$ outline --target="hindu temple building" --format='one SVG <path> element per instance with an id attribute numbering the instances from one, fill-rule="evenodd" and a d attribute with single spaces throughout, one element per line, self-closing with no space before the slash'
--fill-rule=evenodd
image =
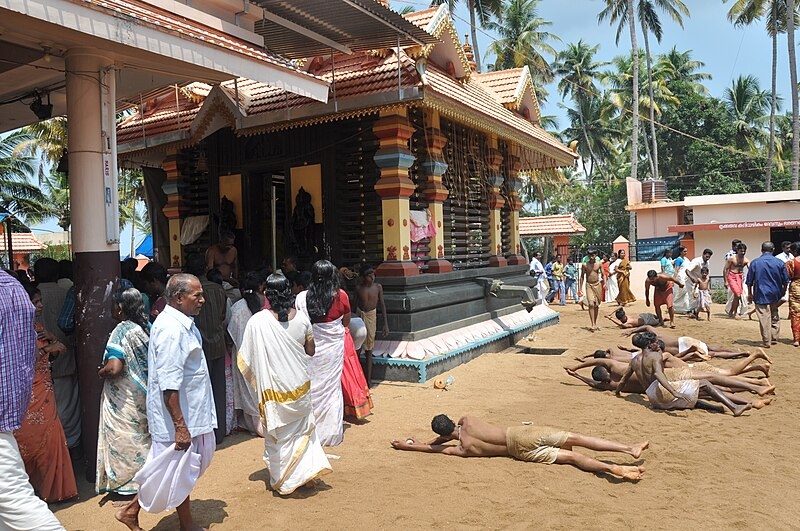
<path id="1" fill-rule="evenodd" d="M 145 172 L 158 258 L 178 269 L 190 253 L 204 252 L 226 228 L 235 232 L 242 270 L 279 265 L 283 256 L 296 255 L 302 268 L 323 257 L 355 271 L 364 263 L 374 265 L 385 292 L 390 334 L 375 350 L 395 360 L 419 360 L 474 349 L 487 338 L 513 338 L 510 332 L 558 317 L 551 311 L 545 319 L 521 310 L 519 293 L 489 294 L 488 282 L 500 279 L 508 288 L 531 286 L 527 262 L 520 254 L 519 213 L 522 206 L 519 196 L 523 175 L 574 164 L 575 154 L 543 130 L 530 72 L 525 68 L 477 74 L 469 45 L 461 44 L 446 5 L 406 15 L 431 41 L 348 53 L 319 46 L 286 47 L 282 52 L 305 72 L 331 84 L 327 103 L 242 77 L 216 85 L 194 82 L 150 93 L 116 131 L 121 164 L 141 166 Z M 270 27 L 262 28 L 268 48 Z"/>

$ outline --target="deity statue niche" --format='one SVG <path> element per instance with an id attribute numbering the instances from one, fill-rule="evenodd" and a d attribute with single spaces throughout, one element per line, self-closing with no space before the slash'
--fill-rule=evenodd
<path id="1" fill-rule="evenodd" d="M 314 231 L 315 213 L 311 195 L 301 186 L 295 198 L 295 206 L 292 215 L 291 224 L 294 252 L 299 256 L 311 256 L 314 252 Z"/>

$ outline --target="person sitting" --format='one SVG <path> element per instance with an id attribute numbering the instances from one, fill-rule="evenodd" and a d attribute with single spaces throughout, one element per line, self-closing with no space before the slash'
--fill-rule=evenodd
<path id="1" fill-rule="evenodd" d="M 573 447 L 581 447 L 596 451 L 625 453 L 638 460 L 643 451 L 649 447 L 649 441 L 631 445 L 557 429 L 541 425 L 523 425 L 504 428 L 471 416 L 463 416 L 456 424 L 443 413 L 432 418 L 431 428 L 439 436 L 426 443 L 419 442 L 413 437 L 403 440 L 391 440 L 392 447 L 399 450 L 414 451 L 469 457 L 509 456 L 522 461 L 550 464 L 569 464 L 582 470 L 594 473 L 605 473 L 632 481 L 640 480 L 645 470 L 640 466 L 626 466 L 607 463 L 574 451 Z M 444 444 L 451 441 L 459 441 L 454 445 Z"/>

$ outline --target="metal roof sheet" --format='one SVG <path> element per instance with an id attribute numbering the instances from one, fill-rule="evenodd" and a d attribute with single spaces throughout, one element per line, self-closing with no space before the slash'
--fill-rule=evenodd
<path id="1" fill-rule="evenodd" d="M 330 54 L 332 48 L 345 53 L 397 47 L 402 46 L 425 45 L 435 43 L 437 39 L 399 14 L 373 0 L 253 0 L 264 12 L 264 18 L 255 23 L 255 32 L 264 38 L 265 47 L 272 52 L 290 59 L 306 58 Z"/>

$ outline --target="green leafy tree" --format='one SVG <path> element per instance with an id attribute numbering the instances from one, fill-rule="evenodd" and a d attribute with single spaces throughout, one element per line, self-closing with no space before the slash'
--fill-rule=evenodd
<path id="1" fill-rule="evenodd" d="M 52 209 L 47 198 L 41 189 L 30 182 L 30 178 L 35 175 L 37 166 L 33 158 L 25 154 L 20 147 L 31 140 L 31 136 L 21 131 L 18 131 L 0 139 L 0 208 L 15 216 L 12 222 L 12 231 L 24 231 L 29 232 L 29 225 L 41 222 L 48 218 L 52 215 Z"/>
<path id="2" fill-rule="evenodd" d="M 739 77 L 733 81 L 731 87 L 725 89 L 724 102 L 736 131 L 736 148 L 744 150 L 748 149 L 754 153 L 758 153 L 759 147 L 765 143 L 766 137 L 763 127 L 770 105 L 770 94 L 760 89 L 758 79 L 751 75 Z"/>
<path id="3" fill-rule="evenodd" d="M 502 12 L 503 0 L 464 0 L 469 14 L 471 38 L 477 70 L 481 72 L 481 65 L 477 34 L 478 25 L 485 27 L 490 22 L 492 17 L 500 17 Z M 459 0 L 432 0 L 430 5 L 434 6 L 446 3 L 450 11 L 453 13 Z"/>

